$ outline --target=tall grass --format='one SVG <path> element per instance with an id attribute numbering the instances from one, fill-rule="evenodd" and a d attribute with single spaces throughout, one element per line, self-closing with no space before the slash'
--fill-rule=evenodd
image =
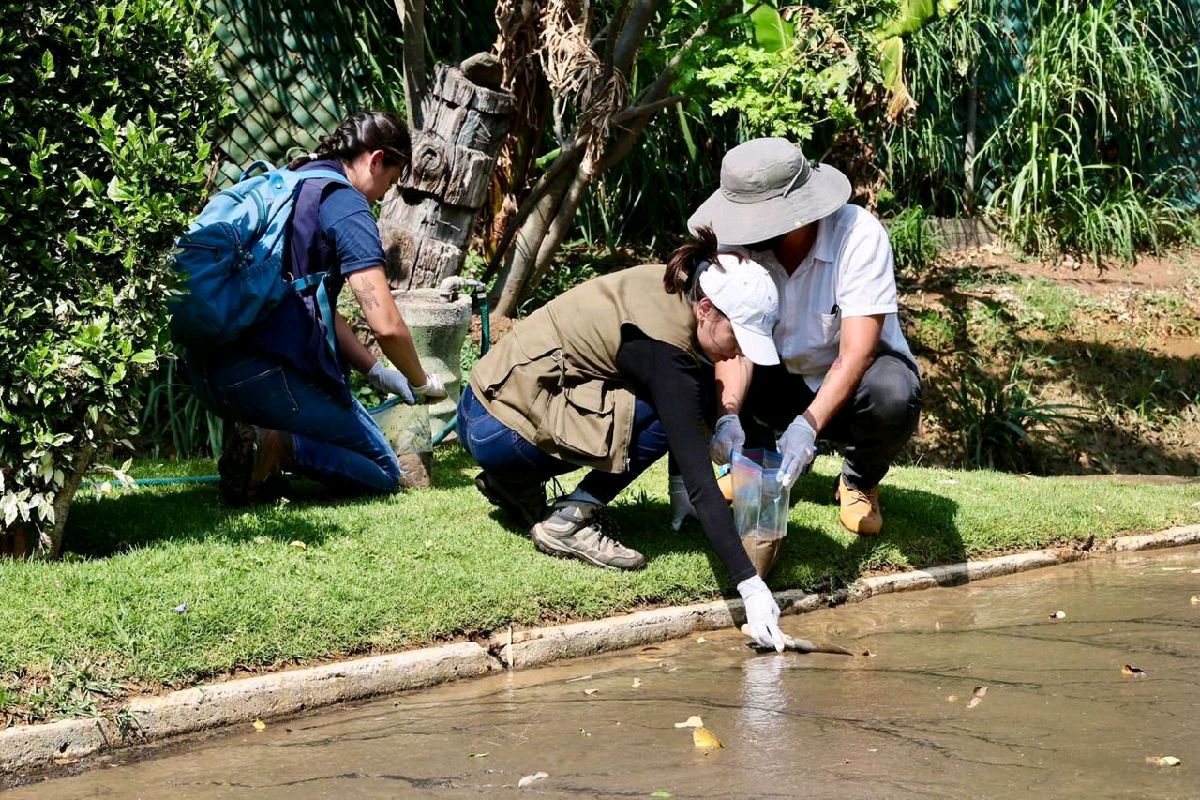
<path id="1" fill-rule="evenodd" d="M 975 211 L 975 195 L 987 190 L 973 185 L 973 165 L 979 144 L 996 128 L 1013 101 L 1015 38 L 1009 0 L 963 0 L 955 11 L 916 30 L 906 43 L 906 81 L 917 106 L 910 120 L 887 130 L 882 153 L 883 166 L 889 176 L 889 186 L 898 206 L 921 205 L 942 216 L 954 216 Z"/>
<path id="2" fill-rule="evenodd" d="M 1138 250 L 1154 250 L 1189 233 L 1191 226 L 1186 194 L 1195 190 L 1195 173 L 1171 167 L 1182 162 L 1178 144 L 1196 129 L 1198 105 L 1187 88 L 1187 74 L 1197 61 L 1197 5 L 1194 0 L 1103 0 L 1065 5 L 1047 0 L 1031 4 L 1028 22 L 1031 33 L 1029 48 L 1023 54 L 1015 104 L 982 148 L 990 163 L 989 177 L 997 184 L 989 206 L 1001 216 L 1010 236 L 1020 247 L 1045 258 L 1067 251 L 1100 263 L 1109 256 L 1131 261 Z"/>

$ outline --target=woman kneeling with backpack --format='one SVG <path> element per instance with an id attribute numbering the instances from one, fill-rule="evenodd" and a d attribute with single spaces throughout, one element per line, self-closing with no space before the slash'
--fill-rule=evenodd
<path id="1" fill-rule="evenodd" d="M 398 395 L 410 403 L 446 396 L 441 379 L 424 371 L 408 329 L 393 300 L 384 271 L 384 253 L 372 207 L 399 178 L 410 163 L 410 137 L 403 123 L 390 113 L 370 112 L 353 115 L 322 139 L 315 153 L 292 161 L 288 168 L 299 173 L 312 170 L 333 176 L 306 179 L 297 190 L 286 234 L 282 265 L 283 280 L 317 276 L 317 292 L 285 292 L 281 301 L 230 343 L 216 348 L 187 347 L 186 364 L 195 391 L 208 408 L 236 426 L 228 432 L 219 465 L 221 494 L 231 503 L 240 504 L 270 498 L 274 476 L 286 468 L 347 493 L 386 492 L 397 489 L 401 475 L 396 457 L 384 434 L 348 390 L 347 368 L 354 367 L 379 391 Z M 347 281 L 382 351 L 398 369 L 387 368 L 356 337 L 344 317 L 332 310 L 333 332 L 328 331 L 319 305 L 336 310 L 337 295 Z"/>
<path id="2" fill-rule="evenodd" d="M 631 569 L 643 566 L 645 557 L 602 533 L 596 513 L 668 450 L 680 469 L 687 491 L 708 537 L 744 597 L 751 635 L 761 644 L 783 650 L 778 606 L 742 548 L 729 508 L 716 483 L 709 456 L 706 423 L 716 415 L 712 363 L 742 354 L 758 365 L 779 363 L 771 335 L 778 312 L 778 292 L 769 274 L 758 264 L 718 251 L 711 231 L 703 230 L 700 241 L 677 250 L 667 265 L 637 266 L 588 281 L 559 296 L 521 322 L 475 365 L 458 407 L 459 439 L 483 468 L 475 484 L 488 499 L 527 526 L 538 550 L 611 568 Z M 575 491 L 546 508 L 546 480 L 581 467 L 592 468 Z"/>

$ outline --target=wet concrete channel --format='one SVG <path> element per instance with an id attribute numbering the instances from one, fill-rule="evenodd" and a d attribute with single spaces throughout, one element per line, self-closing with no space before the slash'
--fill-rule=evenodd
<path id="1" fill-rule="evenodd" d="M 735 631 L 722 631 L 634 651 L 490 677 L 269 723 L 261 733 L 250 726 L 150 749 L 126 750 L 91 760 L 87 771 L 13 789 L 4 798 L 227 798 L 282 799 L 492 796 L 737 798 L 754 797 L 1200 797 L 1200 602 L 1200 547 L 1172 551 L 1114 556 L 961 586 L 888 597 L 784 619 L 788 634 L 842 644 L 860 655 L 754 655 Z M 724 744 L 723 749 L 698 749 L 691 729 L 675 727 L 695 714 Z M 1162 755 L 1178 758 L 1176 767 L 1147 762 Z M 518 789 L 520 778 L 541 772 L 548 775 Z M 1145 674 L 1122 672 L 1127 663 Z M 975 704 L 976 687 L 988 687 Z"/>

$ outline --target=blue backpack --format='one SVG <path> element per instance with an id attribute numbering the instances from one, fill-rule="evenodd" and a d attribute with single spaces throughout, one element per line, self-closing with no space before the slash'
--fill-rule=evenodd
<path id="1" fill-rule="evenodd" d="M 346 177 L 333 171 L 275 169 L 259 160 L 247 168 L 236 185 L 215 195 L 176 243 L 173 266 L 186 282 L 186 291 L 169 302 L 171 336 L 179 344 L 205 351 L 234 341 L 256 322 L 264 317 L 291 291 L 304 292 L 316 287 L 316 299 L 325 326 L 327 342 L 336 353 L 332 309 L 325 291 L 324 272 L 293 279 L 283 274 L 283 259 L 286 236 L 299 190 L 307 179 L 325 179 L 350 186 Z M 260 168 L 268 170 L 265 174 L 249 177 Z"/>

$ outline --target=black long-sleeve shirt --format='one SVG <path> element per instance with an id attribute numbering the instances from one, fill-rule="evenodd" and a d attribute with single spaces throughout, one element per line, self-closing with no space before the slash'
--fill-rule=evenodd
<path id="1" fill-rule="evenodd" d="M 705 395 L 701 370 L 692 357 L 677 347 L 648 337 L 634 326 L 626 325 L 622 332 L 622 343 L 617 353 L 616 364 L 623 377 L 628 380 L 637 394 L 651 403 L 664 427 L 670 451 L 679 468 L 690 500 L 712 546 L 736 582 L 752 577 L 756 572 L 738 537 L 732 514 L 716 482 L 708 450 L 708 434 L 705 424 Z"/>

